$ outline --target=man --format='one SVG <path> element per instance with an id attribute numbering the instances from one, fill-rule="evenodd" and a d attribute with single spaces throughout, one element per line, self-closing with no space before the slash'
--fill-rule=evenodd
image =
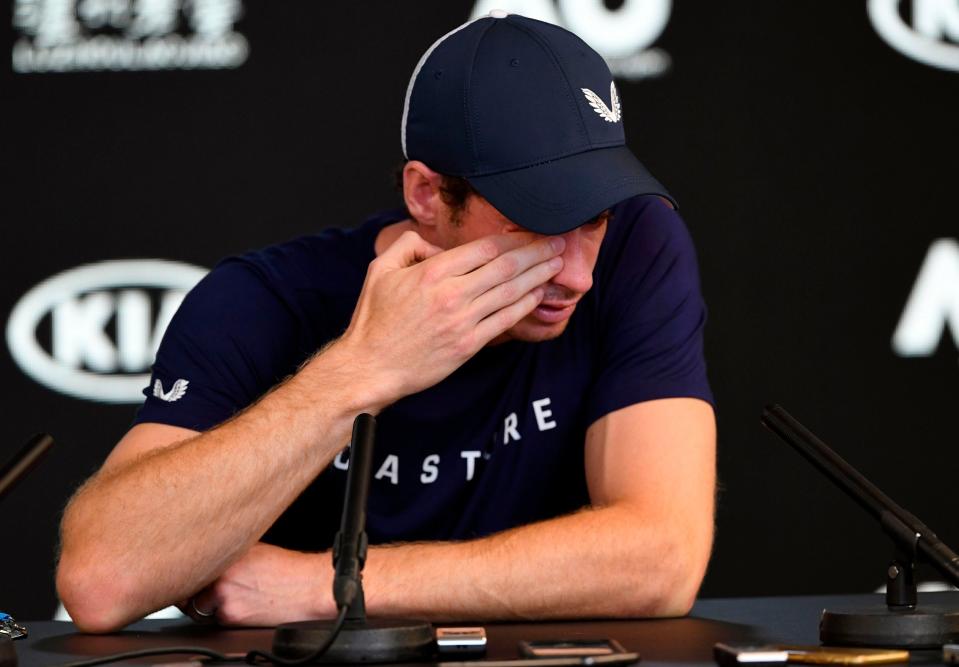
<path id="1" fill-rule="evenodd" d="M 447 620 L 686 614 L 702 580 L 711 546 L 715 455 L 714 420 L 702 356 L 703 311 L 692 244 L 665 191 L 625 147 L 619 99 L 604 61 L 582 41 L 561 28 L 498 11 L 449 33 L 430 48 L 413 71 L 402 118 L 404 211 L 381 214 L 354 231 L 328 231 L 222 263 L 188 296 L 163 340 L 146 404 L 102 468 L 73 498 L 64 516 L 57 589 L 80 629 L 105 632 L 175 601 L 192 616 L 232 624 L 267 624 L 332 615 L 330 545 L 340 514 L 351 423 L 359 412 L 379 415 L 368 527 L 372 545 L 364 574 L 368 611 Z"/>

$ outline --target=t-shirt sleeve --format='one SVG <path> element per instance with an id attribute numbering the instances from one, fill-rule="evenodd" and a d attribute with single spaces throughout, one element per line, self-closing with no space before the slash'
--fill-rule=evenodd
<path id="1" fill-rule="evenodd" d="M 708 383 L 703 348 L 703 329 L 706 318 L 706 309 L 701 293 L 695 250 L 688 231 L 679 214 L 655 198 L 644 198 L 645 201 L 628 204 L 609 225 L 620 224 L 608 249 L 612 256 L 599 275 L 601 329 L 598 370 L 587 407 L 588 424 L 615 410 L 640 402 L 671 397 L 695 397 L 713 404 L 713 396 Z"/>
<path id="2" fill-rule="evenodd" d="M 296 315 L 280 294 L 276 293 L 255 265 L 239 259 L 231 259 L 220 264 L 188 293 L 164 334 L 153 368 L 150 383 L 144 390 L 145 400 L 133 423 L 161 423 L 202 431 L 221 423 L 252 403 L 296 367 L 295 351 L 299 346 L 294 338 Z"/>

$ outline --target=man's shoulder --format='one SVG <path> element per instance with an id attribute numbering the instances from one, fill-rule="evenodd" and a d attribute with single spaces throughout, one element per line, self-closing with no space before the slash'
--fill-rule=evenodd
<path id="1" fill-rule="evenodd" d="M 611 209 L 612 216 L 597 264 L 597 275 L 609 279 L 621 279 L 628 275 L 640 274 L 657 258 L 661 261 L 666 258 L 680 259 L 684 269 L 694 269 L 696 262 L 695 248 L 687 226 L 678 211 L 667 201 L 657 195 L 641 195 L 622 201 Z"/>
<path id="2" fill-rule="evenodd" d="M 284 321 L 289 331 L 310 330 L 325 331 L 327 325 L 336 327 L 343 318 L 348 319 L 363 283 L 368 263 L 374 258 L 373 240 L 388 218 L 378 214 L 353 229 L 332 228 L 226 258 L 217 264 L 186 296 L 172 324 L 172 329 L 195 332 L 206 329 L 215 331 L 226 325 L 234 331 L 268 331 L 277 337 Z"/>
<path id="3" fill-rule="evenodd" d="M 687 236 L 688 232 L 679 211 L 666 199 L 657 195 L 637 195 L 621 202 L 611 208 L 612 218 L 608 233 L 613 237 L 640 237 L 651 242 L 658 240 L 662 242 L 669 238 Z"/>
<path id="4" fill-rule="evenodd" d="M 229 292 L 231 285 L 241 288 L 255 282 L 266 286 L 277 293 L 340 290 L 362 281 L 369 263 L 375 257 L 373 246 L 377 234 L 386 225 L 403 217 L 403 211 L 390 210 L 374 214 L 355 227 L 331 227 L 312 234 L 303 235 L 223 259 L 211 272 L 211 277 Z"/>
<path id="5" fill-rule="evenodd" d="M 328 283 L 328 279 L 336 278 L 341 282 L 358 273 L 362 275 L 373 256 L 373 241 L 385 218 L 381 215 L 376 215 L 354 228 L 331 227 L 315 233 L 297 237 L 224 259 L 217 268 L 239 264 L 271 283 L 286 283 L 295 288 L 311 288 Z"/>

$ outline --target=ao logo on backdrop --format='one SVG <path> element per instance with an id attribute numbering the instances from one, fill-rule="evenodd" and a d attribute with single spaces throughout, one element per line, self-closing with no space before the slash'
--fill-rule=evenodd
<path id="1" fill-rule="evenodd" d="M 955 345 L 959 349 L 959 241 L 952 239 L 939 239 L 932 244 L 926 256 L 893 337 L 893 348 L 896 353 L 905 357 L 930 356 L 935 353 L 947 330 L 951 330 Z"/>
<path id="2" fill-rule="evenodd" d="M 635 80 L 663 75 L 669 68 L 671 60 L 668 54 L 657 48 L 649 48 L 666 28 L 671 12 L 671 0 L 625 0 L 618 9 L 608 9 L 603 0 L 477 0 L 471 15 L 473 19 L 487 14 L 494 8 L 563 26 L 578 35 L 606 59 L 614 76 L 625 79 Z"/>
<path id="3" fill-rule="evenodd" d="M 245 37 L 233 28 L 242 13 L 241 0 L 14 0 L 13 24 L 20 34 L 13 47 L 12 62 L 14 71 L 23 73 L 104 70 L 216 69 L 237 67 L 247 60 L 249 48 Z"/>
<path id="4" fill-rule="evenodd" d="M 113 403 L 138 403 L 143 400 L 142 389 L 149 383 L 149 369 L 166 327 L 185 295 L 207 272 L 204 268 L 167 260 L 115 260 L 80 266 L 47 279 L 26 293 L 13 308 L 6 330 L 7 342 L 13 358 L 27 376 L 52 389 L 74 397 Z M 49 331 L 49 350 L 41 341 Z"/>
<path id="5" fill-rule="evenodd" d="M 959 71 L 959 0 L 869 0 L 867 7 L 869 17 L 875 29 L 891 46 L 910 58 L 927 65 L 943 69 Z M 909 11 L 910 21 L 906 21 L 902 13 L 904 9 Z"/>

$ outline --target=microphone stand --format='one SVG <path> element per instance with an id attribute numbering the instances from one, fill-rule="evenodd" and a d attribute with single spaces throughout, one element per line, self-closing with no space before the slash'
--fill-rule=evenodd
<path id="1" fill-rule="evenodd" d="M 434 643 L 433 629 L 429 622 L 404 619 L 367 618 L 362 577 L 367 551 L 366 514 L 376 423 L 372 416 L 364 413 L 359 415 L 354 421 L 345 499 L 340 531 L 336 535 L 333 548 L 333 563 L 335 570 L 332 592 L 340 614 L 346 609 L 345 619 L 337 635 L 336 622 L 327 620 L 294 622 L 277 626 L 273 642 L 273 652 L 278 656 L 293 660 L 314 654 L 335 635 L 328 649 L 314 659 L 319 662 L 353 663 L 364 662 L 406 662 L 424 660 L 432 655 Z"/>
<path id="2" fill-rule="evenodd" d="M 32 469 L 49 450 L 53 444 L 53 438 L 47 434 L 37 434 L 30 439 L 13 458 L 0 469 L 0 500 Z M 0 667 L 17 667 L 18 661 L 12 638 L 0 633 Z"/>
<path id="3" fill-rule="evenodd" d="M 918 648 L 938 648 L 947 643 L 959 642 L 959 610 L 955 606 L 926 604 L 920 610 L 914 574 L 917 564 L 922 560 L 934 566 L 949 583 L 959 586 L 959 556 L 948 547 L 924 524 L 897 504 L 777 404 L 764 408 L 761 422 L 770 430 L 794 448 L 821 472 L 855 500 L 878 521 L 893 543 L 893 558 L 886 572 L 886 606 L 836 611 L 824 610 L 820 621 L 820 638 L 823 644 Z"/>
<path id="4" fill-rule="evenodd" d="M 53 445 L 53 438 L 48 434 L 42 433 L 33 436 L 7 464 L 0 468 L 0 500 L 34 467 Z"/>

